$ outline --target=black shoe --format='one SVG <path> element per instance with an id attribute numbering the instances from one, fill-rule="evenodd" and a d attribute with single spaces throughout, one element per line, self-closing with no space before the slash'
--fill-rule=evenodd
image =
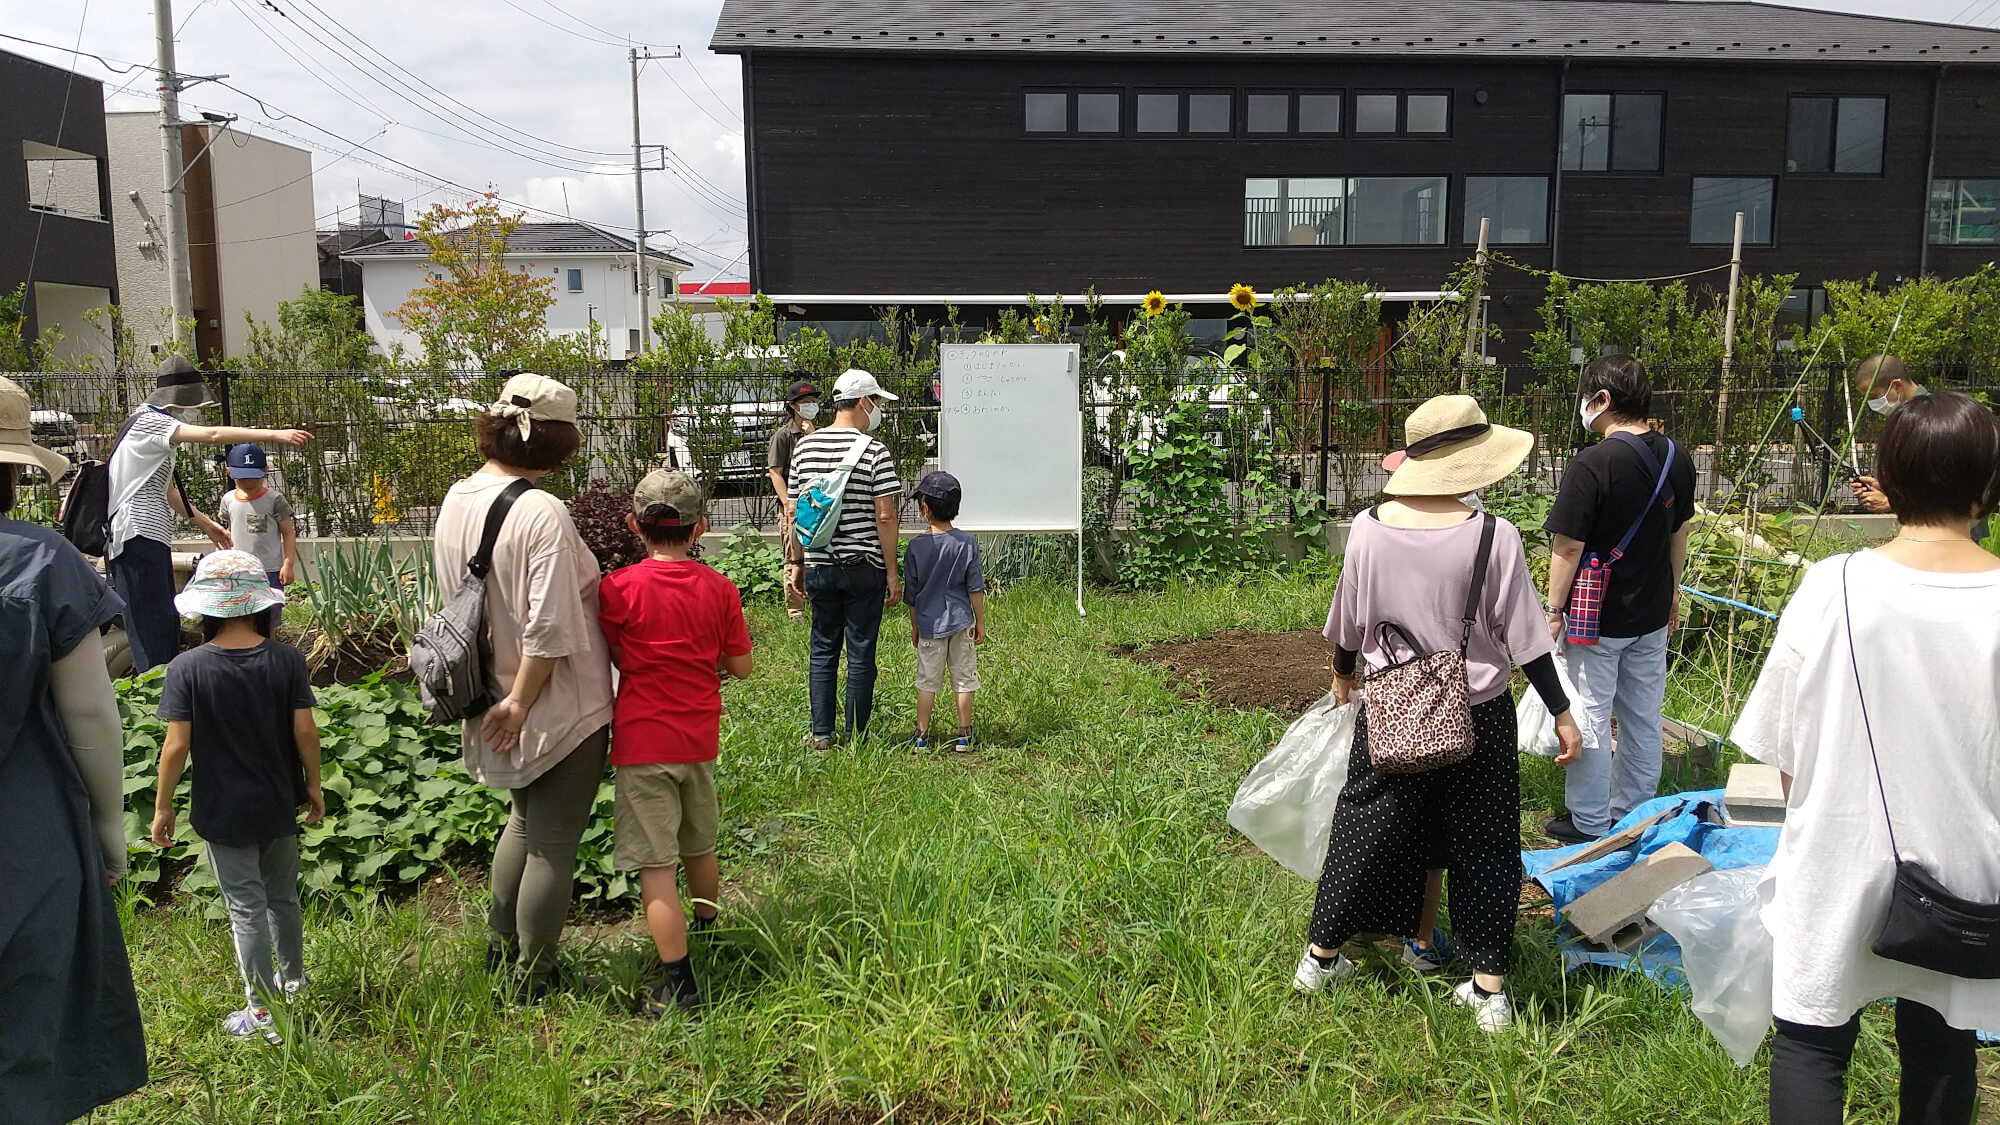
<path id="1" fill-rule="evenodd" d="M 518 958 L 518 947 L 512 943 L 503 943 L 499 944 L 489 943 L 486 948 L 485 957 L 485 966 L 488 974 L 495 974 L 514 965 Z"/>
<path id="2" fill-rule="evenodd" d="M 511 1007 L 531 1007 L 539 1005 L 561 985 L 552 972 L 534 974 L 514 972 L 495 984 L 494 994 L 505 1004 Z"/>
<path id="3" fill-rule="evenodd" d="M 679 1012 L 691 1019 L 698 1019 L 701 1000 L 699 993 L 691 987 L 677 988 L 675 982 L 667 981 L 656 986 L 648 993 L 643 1006 L 644 1015 L 658 1020 L 671 1012 Z"/>
<path id="4" fill-rule="evenodd" d="M 1572 845 L 1592 842 L 1601 838 L 1581 831 L 1575 824 L 1570 813 L 1564 813 L 1553 817 L 1543 823 L 1542 830 L 1544 834 L 1561 845 Z"/>
<path id="5" fill-rule="evenodd" d="M 719 914 L 704 917 L 698 913 L 691 913 L 688 926 L 690 934 L 702 934 L 714 931 L 719 923 Z"/>

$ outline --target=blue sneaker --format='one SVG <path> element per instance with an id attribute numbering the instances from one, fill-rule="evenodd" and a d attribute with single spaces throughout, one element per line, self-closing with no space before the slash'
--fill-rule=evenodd
<path id="1" fill-rule="evenodd" d="M 913 734 L 912 743 L 913 749 L 917 752 L 926 752 L 932 749 L 932 744 L 926 731 L 918 731 Z"/>
<path id="2" fill-rule="evenodd" d="M 1436 974 L 1455 960 L 1455 944 L 1447 937 L 1433 929 L 1429 946 L 1420 947 L 1414 940 L 1405 940 L 1400 958 L 1403 965 L 1421 974 Z"/>

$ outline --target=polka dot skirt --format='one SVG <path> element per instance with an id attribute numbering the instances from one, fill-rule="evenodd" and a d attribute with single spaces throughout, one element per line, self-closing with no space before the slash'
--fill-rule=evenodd
<path id="1" fill-rule="evenodd" d="M 1461 957 L 1475 972 L 1504 973 L 1508 967 L 1522 873 L 1519 856 L 1519 779 L 1514 702 L 1507 694 L 1472 708 L 1476 745 L 1473 755 L 1458 763 L 1421 774 L 1387 775 L 1374 772 L 1368 754 L 1365 712 L 1357 724 L 1348 779 L 1335 809 L 1327 855 L 1309 929 L 1309 940 L 1323 948 L 1336 948 L 1360 933 L 1415 937 L 1428 867 L 1446 867 L 1451 927 Z"/>

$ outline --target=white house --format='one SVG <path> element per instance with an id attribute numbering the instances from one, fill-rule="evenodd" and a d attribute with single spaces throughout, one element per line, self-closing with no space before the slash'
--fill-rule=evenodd
<path id="1" fill-rule="evenodd" d="M 547 328 L 553 336 L 585 333 L 594 319 L 606 356 L 622 359 L 641 350 L 640 296 L 634 242 L 582 222 L 520 223 L 509 240 L 506 265 L 552 279 L 556 301 L 547 312 Z M 412 354 L 421 353 L 422 343 L 392 315 L 427 278 L 430 262 L 425 244 L 411 239 L 367 246 L 342 254 L 344 260 L 360 263 L 366 327 L 384 353 L 399 343 Z M 648 303 L 653 311 L 676 298 L 679 278 L 692 264 L 664 252 L 648 250 Z"/>
<path id="2" fill-rule="evenodd" d="M 240 355 L 248 337 L 248 319 L 275 324 L 278 304 L 319 285 L 311 152 L 247 133 L 236 125 L 202 122 L 181 127 L 189 219 L 187 237 L 197 352 L 213 362 Z M 111 203 L 120 298 L 126 324 L 142 348 L 170 336 L 172 300 L 164 249 L 164 194 L 161 178 L 159 115 L 149 111 L 105 114 Z"/>

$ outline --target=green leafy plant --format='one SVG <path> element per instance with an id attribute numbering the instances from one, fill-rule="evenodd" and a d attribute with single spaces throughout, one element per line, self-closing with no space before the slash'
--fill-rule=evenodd
<path id="1" fill-rule="evenodd" d="M 368 542 L 334 541 L 315 554 L 307 569 L 305 586 L 309 611 L 309 638 L 305 648 L 309 665 L 316 668 L 335 662 L 364 667 L 380 667 L 407 653 L 409 643 L 426 619 L 442 605 L 433 576 L 428 542 L 399 554 L 387 539 Z"/>
<path id="2" fill-rule="evenodd" d="M 1247 455 L 1252 462 L 1234 501 L 1230 497 L 1228 464 L 1222 451 L 1210 442 L 1208 403 L 1181 401 L 1168 406 L 1149 442 L 1134 442 L 1128 450 L 1134 487 L 1133 546 L 1124 577 L 1136 586 L 1160 586 L 1179 581 L 1190 582 L 1230 580 L 1267 562 L 1269 553 L 1262 539 L 1276 509 L 1268 446 L 1253 440 Z"/>
<path id="3" fill-rule="evenodd" d="M 735 583 L 744 602 L 778 602 L 783 596 L 784 566 L 783 549 L 778 543 L 767 538 L 751 523 L 736 525 L 712 566 Z"/>

